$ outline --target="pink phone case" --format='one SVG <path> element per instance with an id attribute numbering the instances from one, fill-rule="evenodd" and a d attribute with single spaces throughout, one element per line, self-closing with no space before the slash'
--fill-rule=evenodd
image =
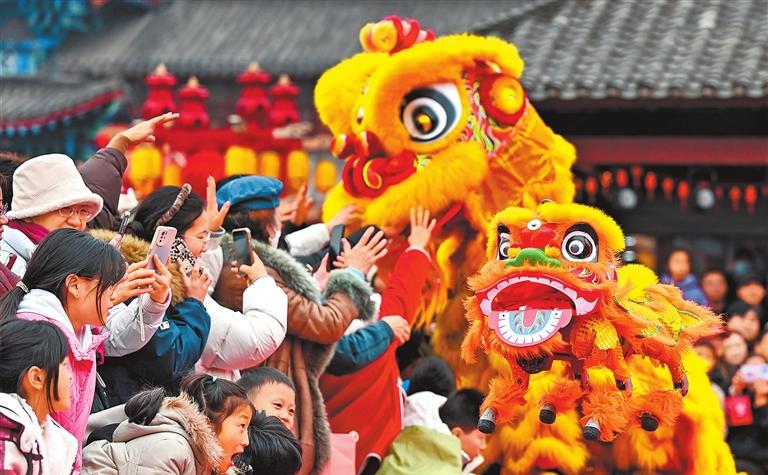
<path id="1" fill-rule="evenodd" d="M 161 262 L 166 263 L 170 255 L 172 245 L 177 233 L 177 229 L 167 226 L 159 226 L 156 230 L 154 235 L 148 256 L 148 269 L 155 270 L 154 260 L 152 258 L 153 255 L 157 255 Z"/>

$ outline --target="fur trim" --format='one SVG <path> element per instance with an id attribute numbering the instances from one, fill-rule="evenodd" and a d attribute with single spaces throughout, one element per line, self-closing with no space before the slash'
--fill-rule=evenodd
<path id="1" fill-rule="evenodd" d="M 370 286 L 357 277 L 348 272 L 337 270 L 330 273 L 326 287 L 325 298 L 329 297 L 335 293 L 342 293 L 349 296 L 358 310 L 358 319 L 369 321 L 375 317 L 377 310 L 375 302 L 371 299 L 372 291 Z"/>
<path id="2" fill-rule="evenodd" d="M 611 388 L 593 388 L 582 402 L 582 411 L 585 415 L 581 418 L 581 422 L 584 426 L 591 419 L 597 421 L 601 429 L 600 440 L 604 442 L 608 442 L 614 440 L 619 434 L 625 430 L 629 422 L 629 407 L 624 397 L 623 393 Z"/>
<path id="3" fill-rule="evenodd" d="M 196 459 L 201 458 L 200 462 L 214 470 L 218 468 L 224 453 L 217 440 L 216 435 L 208 419 L 200 410 L 197 405 L 184 393 L 177 397 L 169 397 L 164 400 L 162 407 L 173 411 L 179 416 L 179 422 L 189 436 Z"/>

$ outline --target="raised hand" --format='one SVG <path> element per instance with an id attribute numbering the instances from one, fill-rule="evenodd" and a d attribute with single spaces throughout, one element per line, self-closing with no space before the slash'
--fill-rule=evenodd
<path id="1" fill-rule="evenodd" d="M 366 275 L 376 262 L 387 254 L 387 241 L 382 230 L 374 234 L 375 228 L 369 227 L 364 233 L 357 245 L 352 247 L 346 239 L 342 240 L 343 252 L 335 262 L 336 267 L 343 268 L 353 268 L 361 271 Z"/>
<path id="2" fill-rule="evenodd" d="M 223 222 L 229 210 L 231 205 L 229 201 L 225 202 L 219 209 L 216 197 L 216 184 L 215 179 L 211 176 L 207 177 L 206 192 L 206 213 L 209 218 L 209 223 L 208 230 L 211 232 L 217 232 L 222 228 Z"/>
<path id="3" fill-rule="evenodd" d="M 348 225 L 352 222 L 360 219 L 361 214 L 361 210 L 359 206 L 354 204 L 349 204 L 344 207 L 329 221 L 325 224 L 329 231 L 330 232 L 336 225 Z"/>
<path id="4" fill-rule="evenodd" d="M 182 272 L 182 277 L 185 289 L 185 297 L 195 299 L 202 303 L 204 300 L 212 280 L 210 275 L 207 270 L 196 265 L 194 266 L 189 276 Z"/>
<path id="5" fill-rule="evenodd" d="M 167 113 L 139 123 L 113 137 L 107 146 L 119 150 L 124 155 L 128 148 L 145 142 L 150 143 L 154 143 L 156 139 L 154 132 L 156 128 L 177 119 L 180 115 L 177 113 Z"/>
<path id="6" fill-rule="evenodd" d="M 410 234 L 408 238 L 409 244 L 413 247 L 425 249 L 431 239 L 436 223 L 435 219 L 430 220 L 430 212 L 419 205 L 418 209 L 411 208 L 410 213 Z"/>

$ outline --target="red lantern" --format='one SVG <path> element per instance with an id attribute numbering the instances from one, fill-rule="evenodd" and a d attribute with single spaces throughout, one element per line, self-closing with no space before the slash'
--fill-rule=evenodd
<path id="1" fill-rule="evenodd" d="M 253 62 L 249 65 L 248 69 L 237 77 L 237 82 L 243 86 L 240 96 L 236 104 L 236 112 L 247 122 L 262 127 L 266 125 L 266 118 L 270 110 L 271 106 L 266 90 L 266 86 L 271 79 L 270 74 L 260 69 L 258 63 Z"/>
<path id="2" fill-rule="evenodd" d="M 588 196 L 589 202 L 594 203 L 596 194 L 598 186 L 596 178 L 591 176 L 586 179 L 586 189 Z"/>
<path id="3" fill-rule="evenodd" d="M 645 177 L 644 184 L 646 189 L 647 195 L 648 200 L 653 200 L 655 192 L 657 185 L 657 175 L 653 172 L 648 172 Z"/>
<path id="4" fill-rule="evenodd" d="M 620 169 L 616 171 L 616 183 L 618 187 L 622 188 L 626 188 L 628 185 L 629 179 L 627 171 L 624 169 Z"/>
<path id="5" fill-rule="evenodd" d="M 606 194 L 611 186 L 613 177 L 611 171 L 605 171 L 601 173 L 600 179 L 600 183 L 602 194 Z"/>
<path id="6" fill-rule="evenodd" d="M 149 75 L 145 78 L 145 83 L 148 88 L 148 94 L 142 107 L 142 115 L 144 119 L 149 119 L 167 112 L 175 112 L 177 108 L 173 95 L 173 89 L 177 82 L 176 78 L 171 74 L 167 70 L 163 64 L 159 64 L 153 73 Z"/>
<path id="7" fill-rule="evenodd" d="M 741 198 L 742 194 L 741 189 L 735 185 L 730 188 L 729 193 L 729 197 L 731 201 L 733 211 L 738 211 L 739 207 L 739 202 Z"/>
<path id="8" fill-rule="evenodd" d="M 639 188 L 641 180 L 643 169 L 641 166 L 637 165 L 630 167 L 630 172 L 632 176 L 633 181 L 633 185 L 635 188 Z"/>
<path id="9" fill-rule="evenodd" d="M 575 189 L 576 201 L 581 201 L 583 192 L 584 184 L 582 180 L 578 178 L 575 178 L 574 181 Z"/>
<path id="10" fill-rule="evenodd" d="M 198 80 L 195 76 L 191 76 L 186 84 L 179 92 L 180 107 L 179 110 L 179 126 L 186 128 L 208 128 L 209 124 L 209 119 L 205 104 L 209 94 L 206 88 L 200 85 Z"/>
<path id="11" fill-rule="evenodd" d="M 677 194 L 683 209 L 687 209 L 688 203 L 688 199 L 690 195 L 690 186 L 685 180 L 679 183 L 677 190 Z"/>
<path id="12" fill-rule="evenodd" d="M 746 186 L 744 193 L 744 198 L 747 205 L 748 212 L 751 214 L 754 214 L 756 201 L 758 196 L 757 189 L 755 185 L 750 184 Z"/>
<path id="13" fill-rule="evenodd" d="M 724 190 L 723 186 L 719 185 L 715 187 L 714 192 L 715 196 L 717 200 L 722 200 L 724 196 Z"/>
<path id="14" fill-rule="evenodd" d="M 675 186 L 673 179 L 669 177 L 667 177 L 662 180 L 661 187 L 664 193 L 666 201 L 672 201 L 672 194 L 674 190 Z"/>

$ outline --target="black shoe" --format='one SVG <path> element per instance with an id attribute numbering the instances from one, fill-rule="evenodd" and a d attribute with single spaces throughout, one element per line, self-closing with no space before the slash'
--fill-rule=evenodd
<path id="1" fill-rule="evenodd" d="M 658 428 L 659 424 L 658 420 L 650 414 L 645 413 L 641 415 L 641 425 L 644 430 L 649 432 L 653 432 Z"/>
<path id="2" fill-rule="evenodd" d="M 550 425 L 554 423 L 556 419 L 556 415 L 555 408 L 550 404 L 545 404 L 540 411 L 539 418 L 542 423 Z"/>
<path id="3" fill-rule="evenodd" d="M 478 430 L 485 434 L 492 434 L 495 430 L 495 426 L 496 426 L 494 422 L 488 419 L 481 419 L 478 423 Z"/>

